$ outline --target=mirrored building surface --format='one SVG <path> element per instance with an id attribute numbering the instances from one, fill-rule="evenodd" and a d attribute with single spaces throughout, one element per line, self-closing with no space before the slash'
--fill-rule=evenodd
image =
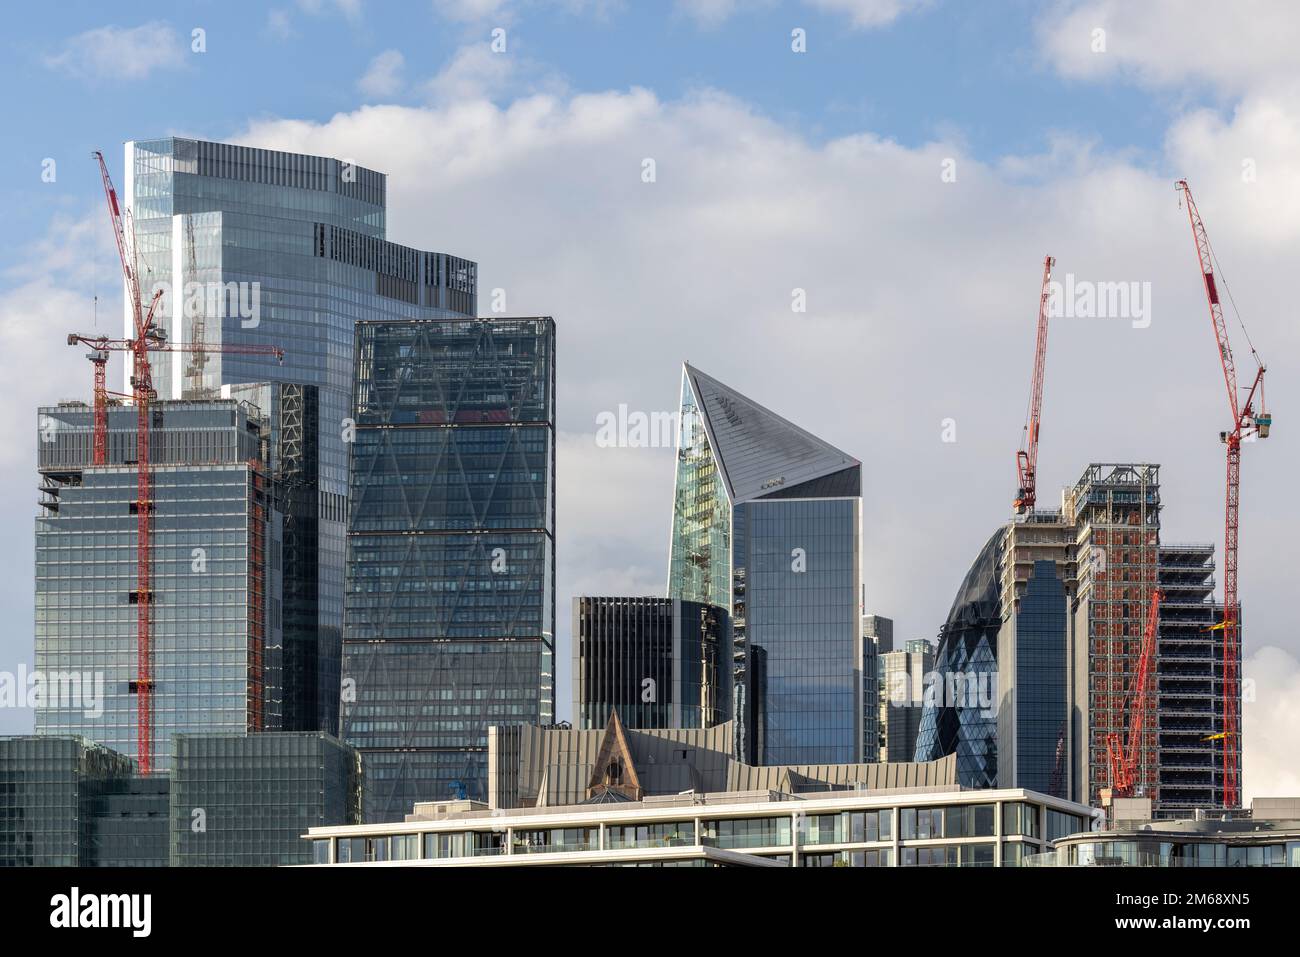
<path id="1" fill-rule="evenodd" d="M 366 321 L 357 324 L 351 511 L 348 542 L 343 718 L 344 739 L 364 752 L 367 820 L 399 820 L 416 801 L 485 793 L 487 726 L 549 723 L 554 719 L 555 407 L 555 325 L 549 317 L 518 319 Z"/>
<path id="2" fill-rule="evenodd" d="M 669 597 L 715 604 L 731 610 L 739 753 L 761 764 L 856 763 L 863 754 L 862 640 L 860 609 L 860 558 L 861 466 L 855 459 L 688 364 L 684 366 L 668 589 Z"/>
<path id="3" fill-rule="evenodd" d="M 165 288 L 158 324 L 176 350 L 153 354 L 153 380 L 161 398 L 212 396 L 224 387 L 246 383 L 286 383 L 301 387 L 284 396 L 284 420 L 299 461 L 287 466 L 293 490 L 287 511 L 286 563 L 291 570 L 285 633 L 286 729 L 338 731 L 348 447 L 343 435 L 350 408 L 355 322 L 364 319 L 473 315 L 476 307 L 476 264 L 458 257 L 401 246 L 386 239 L 387 177 L 347 160 L 175 137 L 125 143 L 123 199 L 132 212 L 143 286 Z M 282 363 L 269 355 L 221 354 L 221 346 L 275 346 L 285 351 Z M 132 319 L 127 310 L 123 325 L 130 336 Z"/>

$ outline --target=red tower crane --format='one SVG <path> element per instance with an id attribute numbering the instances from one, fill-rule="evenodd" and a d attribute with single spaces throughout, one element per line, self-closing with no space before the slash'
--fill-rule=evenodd
<path id="1" fill-rule="evenodd" d="M 1237 375 L 1215 274 L 1214 257 L 1205 227 L 1186 181 L 1181 179 L 1175 186 L 1186 202 L 1228 397 L 1232 427 L 1219 435 L 1226 446 L 1226 483 L 1224 569 L 1223 669 L 1222 682 L 1223 798 L 1225 809 L 1239 806 L 1240 792 L 1235 752 L 1239 733 L 1239 660 L 1238 541 L 1241 444 L 1244 436 L 1268 437 L 1272 418 L 1265 410 L 1263 384 L 1265 368 L 1253 346 L 1250 351 L 1258 366 L 1244 403 L 1240 401 Z M 1258 392 L 1260 411 L 1256 414 L 1253 407 Z"/>
<path id="2" fill-rule="evenodd" d="M 146 308 L 142 302 L 131 210 L 122 208 L 101 152 L 95 152 L 124 278 L 128 305 L 131 311 L 133 337 L 126 339 L 69 335 L 68 344 L 83 344 L 92 348 L 89 357 L 94 367 L 94 465 L 107 464 L 107 408 L 106 365 L 109 351 L 126 351 L 132 354 L 131 396 L 137 412 L 136 447 L 137 481 L 137 585 L 130 598 L 137 606 L 137 677 L 132 684 L 137 696 L 137 757 L 140 774 L 150 774 L 153 764 L 152 735 L 152 703 L 151 612 L 154 595 L 152 589 L 152 521 L 154 508 L 150 456 L 150 403 L 157 398 L 151 382 L 150 351 L 184 351 L 168 345 L 161 329 L 154 327 L 154 316 L 164 291 L 157 289 Z M 282 359 L 284 353 L 275 347 L 231 346 L 220 350 L 248 354 L 273 354 Z"/>
<path id="3" fill-rule="evenodd" d="M 1165 595 L 1158 587 L 1150 594 L 1147 617 L 1143 634 L 1137 672 L 1130 700 L 1127 747 L 1122 747 L 1119 733 L 1111 732 L 1106 736 L 1113 794 L 1118 797 L 1132 797 L 1137 778 L 1143 731 L 1151 702 L 1150 688 L 1152 675 L 1160 604 Z"/>
<path id="4" fill-rule="evenodd" d="M 1032 510 L 1036 501 L 1036 472 L 1049 318 L 1051 270 L 1056 260 L 1050 255 L 1045 257 L 1039 307 L 1035 356 L 1030 403 L 1020 449 L 1016 456 L 1019 491 L 1013 504 L 1017 513 L 1024 513 Z"/>

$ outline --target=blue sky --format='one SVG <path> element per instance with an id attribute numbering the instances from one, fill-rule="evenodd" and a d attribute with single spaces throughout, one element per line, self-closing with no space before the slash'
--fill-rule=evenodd
<path id="1" fill-rule="evenodd" d="M 956 139 L 984 160 L 1044 151 L 1052 133 L 1067 132 L 1149 163 L 1157 153 L 1170 116 L 1209 93 L 1137 90 L 1125 82 L 1087 84 L 1061 77 L 1044 62 L 1034 31 L 1045 5 L 1027 0 L 977 4 L 939 0 L 878 29 L 854 29 L 844 15 L 791 4 L 763 4 L 716 24 L 696 20 L 666 0 L 618 5 L 600 15 L 532 5 L 510 17 L 464 22 L 442 15 L 432 3 L 371 3 L 352 15 L 328 4 L 270 8 L 251 3 L 135 3 L 121 25 L 164 24 L 174 28 L 179 65 L 145 82 L 49 66 L 72 37 L 107 24 L 102 3 L 60 3 L 57 17 L 43 4 L 24 4 L 9 12 L 0 80 L 15 95 L 5 105 L 13 149 L 0 152 L 0 179 L 10 235 L 40 233 L 52 211 L 73 199 L 91 197 L 97 185 L 83 166 L 90 149 L 103 149 L 116 171 L 121 141 L 179 131 L 217 139 L 233 135 L 254 118 L 271 116 L 323 120 L 367 102 L 355 83 L 375 55 L 397 49 L 412 75 L 433 76 L 465 43 L 487 39 L 494 23 L 505 22 L 515 51 L 576 92 L 648 87 L 667 100 L 704 87 L 732 92 L 766 115 L 816 141 L 866 130 L 913 147 L 940 137 Z M 60 161 L 59 189 L 40 189 L 40 162 L 48 156 Z M 807 30 L 809 54 L 790 55 L 790 29 Z M 188 38 L 195 26 L 206 30 L 207 52 L 190 54 Z M 279 28 L 269 9 L 286 18 Z"/>
<path id="2" fill-rule="evenodd" d="M 1042 255 L 1086 281 L 1150 282 L 1153 321 L 1147 326 L 1080 320 L 1054 325 L 1049 347 L 1039 501 L 1050 501 L 1092 461 L 1161 462 L 1166 541 L 1221 541 L 1223 384 L 1175 178 L 1188 176 L 1254 340 L 1269 359 L 1275 438 L 1248 449 L 1243 469 L 1242 572 L 1247 676 L 1258 676 L 1261 695 L 1245 707 L 1247 792 L 1300 793 L 1291 729 L 1300 724 L 1300 641 L 1291 625 L 1300 447 L 1286 437 L 1300 338 L 1289 277 L 1300 254 L 1300 16 L 1289 0 L 1262 0 L 1226 10 L 1217 0 L 1003 0 L 423 0 L 285 0 L 270 7 L 246 3 L 25 4 L 10 11 L 0 46 L 7 150 L 0 151 L 0 375 L 12 386 L 0 408 L 0 493 L 16 504 L 0 516 L 0 604 L 12 626 L 0 636 L 0 672 L 31 660 L 34 406 L 86 393 L 83 362 L 62 343 L 65 330 L 90 326 L 92 288 L 103 296 L 100 324 L 118 328 L 116 265 L 90 151 L 101 148 L 119 178 L 123 140 L 175 133 L 348 158 L 388 173 L 391 239 L 476 259 L 482 303 L 495 288 L 509 291 L 509 313 L 555 315 L 559 332 L 559 713 L 567 714 L 568 606 L 573 594 L 654 594 L 664 587 L 673 450 L 596 448 L 596 417 L 615 409 L 672 411 L 684 358 L 865 462 L 863 561 L 868 610 L 895 618 L 900 639 L 935 635 L 963 573 L 1008 508 L 1028 384 Z M 29 714 L 0 708 L 0 731 L 30 726 Z M 807 290 L 808 314 L 791 316 L 791 289 Z M 488 51 L 495 26 L 507 29 L 507 55 Z M 807 30 L 807 54 L 790 52 L 792 28 Z M 645 156 L 659 162 L 655 185 L 639 178 Z M 193 28 L 205 30 L 206 53 L 190 52 Z M 958 441 L 941 441 L 940 422 L 956 421 Z M 44 159 L 57 160 L 57 181 L 41 182 Z M 939 170 L 951 158 L 960 174 L 948 183 Z"/>

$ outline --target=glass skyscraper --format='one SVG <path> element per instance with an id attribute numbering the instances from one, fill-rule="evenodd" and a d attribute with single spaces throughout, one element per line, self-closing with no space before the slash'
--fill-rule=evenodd
<path id="1" fill-rule="evenodd" d="M 762 764 L 856 763 L 862 760 L 863 736 L 860 538 L 861 467 L 855 459 L 687 364 L 684 369 L 667 596 L 731 608 L 736 686 L 734 712 L 741 726 L 740 753 Z"/>
<path id="2" fill-rule="evenodd" d="M 942 682 L 927 692 L 917 737 L 914 761 L 928 761 L 956 753 L 959 784 L 969 787 L 996 787 L 998 783 L 998 732 L 996 688 L 998 673 L 998 634 L 1002 623 L 1000 577 L 1005 530 L 1000 527 L 987 541 L 962 582 L 941 632 L 933 669 Z"/>
<path id="3" fill-rule="evenodd" d="M 277 730 L 282 726 L 281 516 L 265 465 L 267 439 L 260 411 L 245 404 L 221 399 L 200 401 L 160 401 L 152 406 L 153 509 L 152 589 L 146 597 L 136 592 L 137 482 L 134 408 L 119 405 L 108 408 L 107 465 L 92 466 L 92 411 L 81 402 L 41 408 L 38 421 L 38 462 L 42 483 L 41 514 L 36 518 L 35 662 L 42 675 L 76 675 L 81 688 L 36 703 L 35 726 L 38 734 L 79 735 L 134 758 L 137 754 L 137 610 L 140 599 L 152 602 L 152 739 L 155 770 L 169 769 L 171 735 L 180 732 L 256 732 Z"/>
<path id="4" fill-rule="evenodd" d="M 337 730 L 343 593 L 348 448 L 344 436 L 349 416 L 355 322 L 364 319 L 456 316 L 475 313 L 476 264 L 386 241 L 386 176 L 343 160 L 181 138 L 127 142 L 123 198 L 133 214 L 142 286 L 165 282 L 172 293 L 163 299 L 159 325 L 179 351 L 153 354 L 153 381 L 161 397 L 204 395 L 231 385 L 268 382 L 297 385 L 272 412 L 283 419 L 290 444 L 284 479 L 293 489 L 286 515 L 285 562 L 287 569 L 285 620 L 286 730 Z M 276 346 L 285 350 L 283 365 L 266 355 L 222 355 L 213 348 L 222 344 Z M 132 334 L 129 307 L 124 326 Z"/>
<path id="5" fill-rule="evenodd" d="M 549 724 L 554 720 L 555 538 L 555 325 L 549 317 L 518 319 L 362 321 L 356 327 L 355 432 L 351 463 L 351 516 L 348 540 L 343 716 L 344 739 L 364 753 L 367 821 L 401 820 L 415 803 L 461 795 L 485 801 L 487 729 L 490 725 Z"/>

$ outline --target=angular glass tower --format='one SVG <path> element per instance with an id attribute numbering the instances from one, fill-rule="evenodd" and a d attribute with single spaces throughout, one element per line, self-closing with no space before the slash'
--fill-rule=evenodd
<path id="1" fill-rule="evenodd" d="M 124 201 L 132 209 L 143 284 L 166 283 L 172 292 L 162 300 L 161 327 L 178 352 L 153 354 L 153 381 L 161 397 L 179 399 L 249 382 L 298 385 L 276 402 L 274 430 L 287 438 L 283 480 L 293 489 L 286 517 L 285 730 L 338 730 L 348 449 L 343 437 L 352 383 L 354 325 L 358 319 L 468 316 L 475 312 L 476 266 L 470 261 L 386 241 L 386 176 L 343 160 L 181 138 L 165 138 L 125 144 Z M 267 355 L 222 355 L 215 346 L 277 345 L 286 352 L 282 365 Z M 127 310 L 123 325 L 130 336 L 131 316 Z"/>
<path id="2" fill-rule="evenodd" d="M 740 725 L 739 754 L 761 764 L 857 763 L 862 760 L 862 641 L 860 607 L 861 462 L 687 364 L 684 369 L 667 596 L 726 607 L 732 612 L 736 689 L 734 712 Z"/>
<path id="3" fill-rule="evenodd" d="M 400 821 L 415 803 L 461 795 L 485 801 L 487 729 L 491 725 L 550 724 L 554 720 L 555 326 L 550 318 L 362 322 L 356 330 L 355 435 L 351 464 L 352 508 L 348 534 L 343 720 L 344 739 L 364 753 L 367 821 Z"/>

